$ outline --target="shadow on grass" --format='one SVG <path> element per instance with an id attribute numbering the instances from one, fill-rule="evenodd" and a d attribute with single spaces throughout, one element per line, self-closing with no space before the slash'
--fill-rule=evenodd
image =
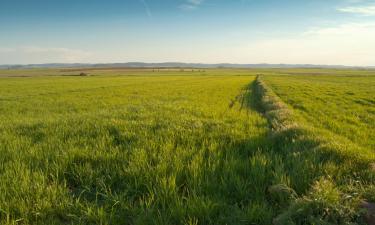
<path id="1" fill-rule="evenodd" d="M 263 136 L 250 137 L 244 140 L 233 141 L 229 133 L 223 133 L 214 139 L 220 140 L 220 144 L 212 148 L 209 143 L 201 143 L 196 145 L 196 149 L 189 149 L 188 143 L 181 145 L 177 137 L 171 145 L 176 147 L 170 151 L 166 150 L 155 152 L 151 148 L 146 151 L 131 149 L 130 157 L 120 154 L 115 157 L 102 153 L 74 152 L 66 165 L 64 178 L 74 198 L 82 205 L 104 210 L 103 219 L 112 224 L 120 224 L 121 218 L 127 218 L 130 224 L 142 223 L 147 224 L 183 224 L 190 219 L 201 224 L 270 224 L 275 216 L 279 214 L 286 204 L 271 197 L 268 192 L 269 187 L 282 183 L 294 188 L 300 193 L 306 192 L 314 179 L 321 175 L 320 169 L 310 170 L 317 161 L 289 151 L 283 145 L 289 146 L 289 139 Z M 251 82 L 235 100 L 235 104 L 240 104 L 240 110 L 247 110 L 260 109 L 259 98 L 254 93 L 253 88 L 255 84 Z M 109 135 L 113 137 L 113 145 L 122 150 L 127 149 L 130 140 L 121 134 L 119 130 L 112 127 L 108 131 Z M 282 138 L 286 134 L 280 134 Z M 295 143 L 298 147 L 301 143 Z"/>
<path id="2" fill-rule="evenodd" d="M 323 142 L 307 130 L 300 127 L 293 127 L 275 132 L 271 130 L 268 135 L 260 135 L 241 140 L 234 140 L 230 133 L 223 132 L 211 139 L 201 140 L 192 143 L 180 140 L 184 137 L 176 135 L 169 145 L 171 149 L 159 149 L 155 145 L 145 149 L 138 149 L 131 146 L 133 139 L 124 135 L 115 127 L 108 127 L 107 131 L 112 141 L 108 147 L 116 150 L 110 153 L 90 151 L 90 149 L 72 151 L 61 168 L 63 175 L 61 182 L 69 188 L 69 193 L 74 201 L 69 210 L 76 217 L 67 217 L 63 220 L 85 224 L 95 223 L 112 224 L 271 224 L 273 219 L 292 204 L 293 196 L 279 197 L 284 193 L 271 194 L 269 188 L 282 184 L 294 190 L 298 196 L 307 194 L 315 182 L 323 177 L 329 177 L 340 185 L 357 182 L 357 177 L 366 182 L 371 182 L 371 174 L 367 173 L 365 161 L 358 160 L 329 144 Z M 266 111 L 262 106 L 261 95 L 256 88 L 257 83 L 253 82 L 247 86 L 232 104 L 240 104 L 240 110 L 256 110 L 264 115 Z M 301 223 L 314 212 L 305 212 L 297 218 Z M 201 130 L 212 130 L 209 126 Z M 210 143 L 219 140 L 216 144 Z"/>
<path id="3" fill-rule="evenodd" d="M 272 163 L 268 155 L 258 149 L 265 141 L 264 137 L 254 137 L 246 140 L 235 142 L 230 138 L 230 134 L 224 133 L 216 138 L 223 140 L 214 149 L 202 141 L 201 146 L 194 150 L 176 143 L 171 145 L 176 147 L 171 151 L 167 150 L 156 153 L 133 150 L 132 158 L 111 157 L 101 154 L 89 154 L 85 152 L 75 152 L 67 163 L 64 179 L 70 188 L 75 199 L 82 204 L 95 208 L 104 208 L 104 219 L 111 224 L 121 224 L 121 218 L 128 218 L 129 224 L 185 224 L 189 219 L 193 219 L 202 224 L 270 224 L 274 214 L 266 199 L 265 192 L 268 186 L 272 184 Z M 126 139 L 116 141 L 116 145 L 126 142 Z M 135 158 L 139 159 L 130 163 L 125 162 Z M 118 140 L 122 135 L 116 135 Z M 116 202 L 120 202 L 113 207 Z"/>

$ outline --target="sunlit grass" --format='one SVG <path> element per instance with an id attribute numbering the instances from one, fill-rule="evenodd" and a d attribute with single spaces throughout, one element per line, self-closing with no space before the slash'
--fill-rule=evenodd
<path id="1" fill-rule="evenodd" d="M 231 223 L 255 221 L 265 223 L 271 219 L 272 210 L 268 205 L 262 192 L 272 181 L 265 175 L 270 173 L 268 160 L 259 147 L 264 140 L 267 129 L 266 120 L 258 113 L 247 107 L 248 84 L 254 80 L 254 76 L 196 77 L 167 76 L 163 77 L 140 77 L 68 77 L 10 78 L 1 80 L 1 135 L 0 198 L 1 220 L 10 222 L 18 220 L 33 224 L 70 223 L 155 224 L 177 224 L 197 221 L 201 224 Z"/>
<path id="2" fill-rule="evenodd" d="M 298 198 L 293 197 L 288 209 L 278 216 L 274 221 L 277 224 L 351 224 L 355 221 L 359 223 L 365 223 L 361 212 L 366 214 L 366 210 L 359 208 L 361 201 L 374 201 L 375 173 L 374 169 L 375 153 L 371 146 L 372 140 L 366 139 L 373 135 L 370 130 L 366 130 L 363 137 L 358 137 L 358 133 L 352 133 L 353 137 L 345 135 L 349 127 L 346 120 L 339 118 L 353 116 L 353 111 L 368 117 L 372 124 L 362 124 L 363 129 L 373 126 L 373 117 L 364 113 L 366 107 L 359 108 L 342 94 L 340 99 L 328 96 L 323 97 L 328 89 L 333 88 L 328 85 L 314 82 L 329 79 L 339 93 L 349 91 L 367 93 L 363 95 L 369 99 L 372 94 L 371 84 L 374 77 L 357 77 L 353 78 L 336 76 L 332 73 L 331 77 L 299 76 L 263 76 L 258 79 L 258 93 L 261 97 L 261 105 L 273 128 L 274 148 L 284 152 L 285 162 L 289 167 L 291 182 L 285 186 L 296 191 Z M 341 130 L 329 129 L 324 125 L 334 123 L 341 127 Z M 361 89 L 349 88 L 349 84 L 354 83 L 353 79 L 360 83 Z M 342 110 L 338 107 L 331 107 L 338 105 L 344 106 L 342 102 L 346 102 L 351 108 L 346 107 Z M 281 99 L 285 100 L 289 104 L 285 104 Z M 314 90 L 309 89 L 315 85 Z M 304 79 L 303 83 L 297 82 Z M 321 99 L 324 104 L 316 99 Z M 359 124 L 357 129 L 362 128 Z M 305 93 L 310 93 L 306 97 Z"/>
<path id="3" fill-rule="evenodd" d="M 358 203 L 364 199 L 374 201 L 374 172 L 371 166 L 374 161 L 372 134 L 374 119 L 371 105 L 357 104 L 358 99 L 371 99 L 372 76 L 360 77 L 299 76 L 275 76 L 276 73 L 305 73 L 309 70 L 218 70 L 196 71 L 164 70 L 155 73 L 151 70 L 89 70 L 87 77 L 55 75 L 75 75 L 78 71 L 42 70 L 40 74 L 53 76 L 34 76 L 37 71 L 11 71 L 17 75 L 25 73 L 32 77 L 4 77 L 0 79 L 0 224 L 245 224 L 328 224 L 363 223 L 362 214 Z M 349 121 L 356 122 L 355 128 L 365 130 L 348 135 L 353 127 Z M 255 82 L 255 76 L 264 72 L 263 83 Z M 341 129 L 333 129 L 329 124 L 341 125 Z M 327 73 L 327 71 L 313 70 L 317 73 Z M 367 117 L 368 123 L 362 121 Z"/>
<path id="4" fill-rule="evenodd" d="M 318 128 L 324 129 L 350 140 L 356 144 L 372 150 L 375 149 L 375 113 L 375 76 L 336 76 L 333 74 L 329 76 L 308 76 L 304 75 L 282 76 L 265 76 L 264 79 L 281 99 L 291 106 L 295 112 L 303 117 L 307 122 Z"/>

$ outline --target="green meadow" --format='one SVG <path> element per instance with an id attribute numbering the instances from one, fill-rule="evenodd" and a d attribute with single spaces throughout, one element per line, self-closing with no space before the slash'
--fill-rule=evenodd
<path id="1" fill-rule="evenodd" d="M 195 225 L 218 224 L 366 224 L 367 210 L 361 206 L 363 202 L 375 202 L 375 71 L 369 70 L 275 69 L 132 69 L 60 69 L 0 70 L 0 224 L 177 224 Z M 89 76 L 78 76 L 82 71 Z"/>
<path id="2" fill-rule="evenodd" d="M 318 128 L 324 129 L 330 132 L 353 142 L 353 143 L 366 148 L 374 150 L 375 146 L 375 78 L 367 76 L 332 76 L 328 75 L 318 76 L 295 76 L 274 76 L 265 78 L 267 82 L 282 100 L 289 105 L 309 123 Z"/>

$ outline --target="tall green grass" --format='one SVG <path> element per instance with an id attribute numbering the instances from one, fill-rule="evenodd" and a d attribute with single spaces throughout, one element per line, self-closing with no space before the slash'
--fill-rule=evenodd
<path id="1" fill-rule="evenodd" d="M 332 74 L 331 75 L 313 76 L 300 75 L 268 76 L 264 76 L 264 79 L 283 101 L 290 105 L 296 115 L 300 116 L 308 123 L 317 128 L 323 129 L 337 135 L 365 148 L 373 150 L 375 149 L 375 115 L 375 76 L 344 76 Z"/>
<path id="2" fill-rule="evenodd" d="M 374 201 L 375 173 L 373 166 L 375 159 L 374 152 L 358 145 L 337 134 L 313 126 L 301 117 L 279 98 L 271 88 L 263 81 L 263 77 L 258 77 L 255 86 L 256 93 L 260 98 L 259 106 L 272 126 L 271 139 L 274 144 L 273 149 L 278 149 L 284 157 L 284 161 L 288 168 L 290 179 L 290 183 L 283 183 L 270 188 L 270 194 L 276 191 L 279 200 L 282 195 L 281 201 L 289 200 L 289 208 L 274 219 L 274 224 L 341 224 L 364 223 L 361 213 L 367 213 L 360 209 L 360 204 L 363 199 Z M 264 78 L 278 84 L 275 78 L 270 76 Z M 299 85 L 294 88 L 305 89 Z M 293 88 L 289 83 L 289 90 Z M 293 92 L 289 95 L 293 96 Z"/>
<path id="3" fill-rule="evenodd" d="M 19 223 L 28 224 L 248 224 L 269 224 L 274 211 L 267 201 L 264 191 L 274 178 L 267 154 L 261 149 L 267 130 L 266 120 L 257 112 L 248 108 L 248 96 L 252 94 L 247 85 L 255 80 L 253 76 L 226 76 L 222 77 L 192 76 L 139 76 L 135 77 L 55 77 L 5 78 L 1 80 L 0 167 L 0 220 L 6 224 Z"/>
<path id="4" fill-rule="evenodd" d="M 363 224 L 363 212 L 359 207 L 359 202 L 364 199 L 374 202 L 374 172 L 371 166 L 374 156 L 368 147 L 370 142 L 359 144 L 339 133 L 335 133 L 307 120 L 287 101 L 283 102 L 278 96 L 277 81 L 272 79 L 277 70 L 259 70 L 272 76 L 263 76 L 263 81 L 255 79 L 255 70 L 210 70 L 198 72 L 135 70 L 87 71 L 92 76 L 82 77 L 56 75 L 74 75 L 77 71 L 49 71 L 43 71 L 43 76 L 0 78 L 0 224 L 273 224 Z M 14 71 L 18 75 L 25 71 Z"/>

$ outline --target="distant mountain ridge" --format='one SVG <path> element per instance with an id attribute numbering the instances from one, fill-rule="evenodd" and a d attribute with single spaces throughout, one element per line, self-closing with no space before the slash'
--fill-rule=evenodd
<path id="1" fill-rule="evenodd" d="M 36 64 L 28 64 L 24 65 L 20 64 L 8 65 L 0 65 L 0 69 L 20 69 L 43 68 L 80 68 L 84 67 L 95 68 L 95 67 L 102 68 L 163 68 L 330 68 L 335 69 L 356 68 L 371 69 L 375 69 L 375 66 L 369 66 L 365 67 L 357 66 L 330 65 L 299 64 L 269 64 L 265 63 L 257 64 L 243 64 L 221 63 L 215 64 L 193 63 L 170 62 L 156 63 L 132 62 L 127 62 L 125 63 L 99 63 L 95 64 L 83 63 L 58 63 Z"/>

